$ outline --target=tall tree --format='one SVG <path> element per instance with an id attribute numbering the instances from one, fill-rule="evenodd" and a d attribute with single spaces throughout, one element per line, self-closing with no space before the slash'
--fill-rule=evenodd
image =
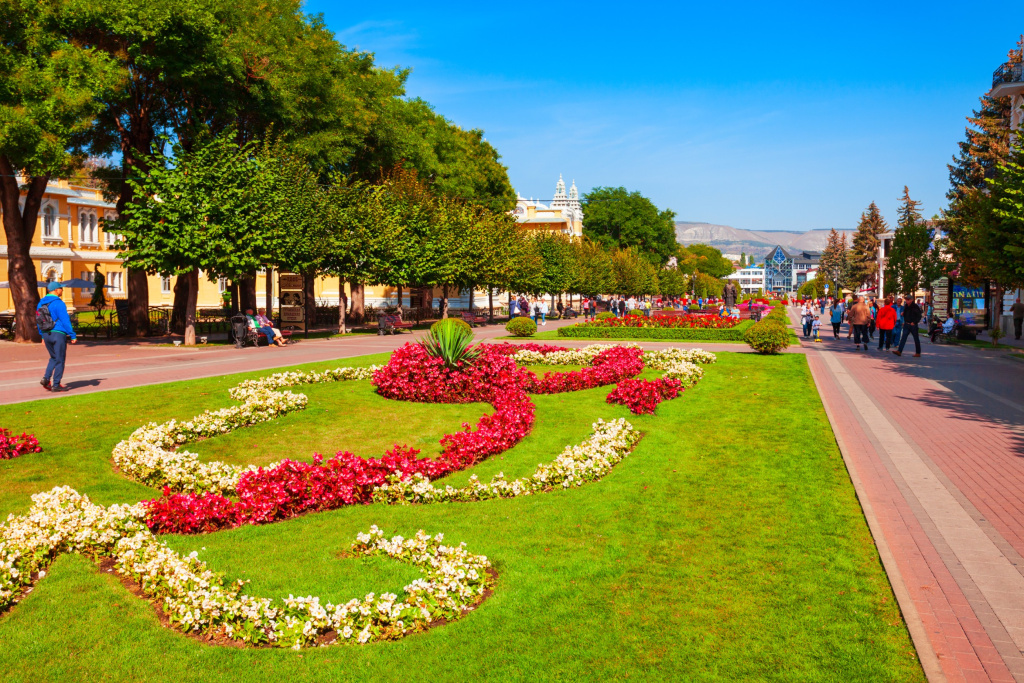
<path id="1" fill-rule="evenodd" d="M 849 279 L 852 287 L 857 288 L 866 285 L 870 287 L 877 286 L 878 264 L 878 251 L 881 243 L 880 236 L 888 230 L 887 226 L 875 202 L 871 202 L 868 208 L 862 215 L 852 242 L 849 258 L 849 266 L 850 270 Z"/>
<path id="2" fill-rule="evenodd" d="M 66 32 L 61 17 L 68 4 L 59 0 L 47 4 L 23 0 L 0 0 L 0 173 L 0 206 L 7 243 L 8 278 L 16 313 L 16 342 L 38 341 L 34 312 L 39 300 L 36 272 L 29 253 L 47 181 L 80 168 L 95 133 L 94 118 L 102 110 L 101 99 L 118 85 L 118 74 L 107 57 L 76 41 Z"/>
<path id="3" fill-rule="evenodd" d="M 583 201 L 584 217 L 584 235 L 603 244 L 607 248 L 631 248 L 657 266 L 662 266 L 674 255 L 677 247 L 674 223 L 675 213 L 670 210 L 660 210 L 648 199 L 638 192 L 629 192 L 623 187 L 597 187 L 585 195 Z"/>
<path id="4" fill-rule="evenodd" d="M 1016 287 L 1024 284 L 1024 138 L 1019 133 L 1014 139 L 1008 159 L 998 165 L 994 178 L 989 180 L 993 215 L 986 231 L 984 249 L 987 270 L 1000 286 Z"/>
<path id="5" fill-rule="evenodd" d="M 837 296 L 847 284 L 849 268 L 847 253 L 845 232 L 841 237 L 833 227 L 830 232 L 825 250 L 822 253 L 819 264 L 820 277 L 832 288 Z"/>
<path id="6" fill-rule="evenodd" d="M 585 237 L 577 243 L 578 259 L 580 266 L 580 274 L 575 288 L 578 293 L 587 296 L 593 296 L 610 293 L 616 290 L 616 280 L 612 265 L 611 254 L 599 243 Z"/>
<path id="7" fill-rule="evenodd" d="M 887 279 L 887 293 L 897 293 L 912 295 L 919 289 L 925 287 L 941 273 L 937 251 L 933 247 L 935 231 L 922 217 L 918 209 L 922 202 L 911 199 L 909 189 L 905 186 L 898 214 L 899 218 L 885 269 L 892 274 Z"/>
<path id="8" fill-rule="evenodd" d="M 697 257 L 692 263 L 695 270 L 717 278 L 723 278 L 733 272 L 732 262 L 723 256 L 720 250 L 710 245 L 697 243 L 684 247 L 679 251 L 684 251 Z"/>

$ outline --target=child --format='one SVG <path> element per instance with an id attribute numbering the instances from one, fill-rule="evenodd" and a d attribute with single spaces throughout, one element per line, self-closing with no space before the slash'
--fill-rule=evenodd
<path id="1" fill-rule="evenodd" d="M 812 323 L 813 341 L 821 343 L 819 336 L 819 331 L 821 323 L 819 316 L 815 316 Z"/>

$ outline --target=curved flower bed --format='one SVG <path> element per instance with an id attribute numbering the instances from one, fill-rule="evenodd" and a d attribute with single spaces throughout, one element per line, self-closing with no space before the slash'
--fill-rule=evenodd
<path id="1" fill-rule="evenodd" d="M 144 524 L 146 512 L 142 505 L 101 507 L 67 486 L 32 496 L 33 506 L 26 516 L 10 516 L 0 532 L 0 610 L 18 601 L 23 590 L 45 576 L 45 568 L 60 554 L 74 552 L 111 559 L 116 573 L 138 584 L 145 595 L 157 602 L 171 624 L 187 633 L 206 634 L 251 644 L 298 648 L 337 641 L 362 643 L 392 639 L 426 629 L 435 619 L 456 620 L 478 603 L 493 582 L 488 558 L 467 552 L 464 545 L 445 545 L 441 534 L 431 537 L 421 530 L 411 540 L 396 536 L 388 541 L 376 526 L 357 536 L 351 552 L 363 555 L 385 555 L 420 568 L 425 575 L 405 587 L 403 599 L 392 593 L 371 594 L 341 604 L 323 603 L 316 597 L 292 597 L 279 601 L 244 594 L 245 581 L 228 582 L 207 568 L 195 552 L 182 556 L 157 539 Z"/>
<path id="2" fill-rule="evenodd" d="M 635 414 L 654 414 L 659 403 L 663 400 L 669 400 L 677 397 L 682 390 L 682 383 L 676 379 L 659 379 L 655 380 L 627 379 L 618 383 L 616 389 L 607 396 L 606 401 L 627 406 Z"/>
<path id="3" fill-rule="evenodd" d="M 474 474 L 465 487 L 435 488 L 426 477 L 417 474 L 410 477 L 390 476 L 388 482 L 374 490 L 374 500 L 388 504 L 416 504 L 446 502 L 466 502 L 531 495 L 561 488 L 579 487 L 586 483 L 601 479 L 619 462 L 626 457 L 642 436 L 631 424 L 621 419 L 606 422 L 599 419 L 593 426 L 594 432 L 587 440 L 576 446 L 568 446 L 552 463 L 539 465 L 533 475 L 509 482 L 499 473 L 488 484 L 482 484 Z"/>
<path id="4" fill-rule="evenodd" d="M 24 433 L 18 436 L 13 435 L 8 429 L 0 428 L 0 460 L 6 460 L 15 458 L 28 453 L 40 453 L 42 450 L 37 439 L 32 435 Z"/>

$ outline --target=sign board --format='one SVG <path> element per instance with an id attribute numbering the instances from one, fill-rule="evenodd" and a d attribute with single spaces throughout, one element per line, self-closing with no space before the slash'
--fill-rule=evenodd
<path id="1" fill-rule="evenodd" d="M 280 272 L 279 277 L 279 305 L 282 325 L 286 323 L 299 324 L 304 323 L 304 315 L 305 311 L 304 298 L 303 276 L 299 274 Z"/>
<path id="2" fill-rule="evenodd" d="M 954 284 L 950 293 L 951 312 L 963 325 L 974 326 L 984 326 L 986 318 L 986 293 L 984 287 L 973 287 Z"/>
<path id="3" fill-rule="evenodd" d="M 945 277 L 936 280 L 931 283 L 932 296 L 933 314 L 943 321 L 949 316 L 949 279 Z"/>

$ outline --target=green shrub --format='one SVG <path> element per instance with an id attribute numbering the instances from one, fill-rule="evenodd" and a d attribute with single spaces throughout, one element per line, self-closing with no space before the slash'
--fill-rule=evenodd
<path id="1" fill-rule="evenodd" d="M 616 317 L 615 314 L 609 311 L 605 311 L 598 314 L 596 317 L 597 320 L 604 320 Z"/>
<path id="2" fill-rule="evenodd" d="M 505 329 L 512 335 L 518 337 L 528 337 L 532 336 L 536 333 L 537 329 L 536 323 L 531 319 L 527 317 L 516 317 L 506 324 Z"/>
<path id="3" fill-rule="evenodd" d="M 688 306 L 688 310 L 692 312 L 699 312 L 701 309 L 699 305 L 695 304 L 691 304 Z"/>
<path id="4" fill-rule="evenodd" d="M 754 324 L 748 319 L 731 328 L 723 329 L 695 328 L 634 328 L 630 327 L 616 328 L 597 326 L 584 323 L 558 328 L 558 336 L 566 338 L 597 339 L 655 339 L 711 341 L 744 341 L 743 332 Z"/>
<path id="5" fill-rule="evenodd" d="M 783 323 L 766 317 L 765 319 L 751 326 L 744 335 L 744 341 L 752 348 L 759 353 L 766 354 L 775 354 L 789 345 L 789 332 Z"/>
<path id="6" fill-rule="evenodd" d="M 437 321 L 430 326 L 430 331 L 433 335 L 437 329 L 443 326 L 446 327 L 450 326 L 455 327 L 463 328 L 467 331 L 471 332 L 471 326 L 465 321 L 460 318 L 448 318 Z"/>
<path id="7" fill-rule="evenodd" d="M 643 316 L 644 314 L 643 310 L 637 309 L 633 309 L 629 311 L 628 310 L 627 315 L 634 316 Z"/>

